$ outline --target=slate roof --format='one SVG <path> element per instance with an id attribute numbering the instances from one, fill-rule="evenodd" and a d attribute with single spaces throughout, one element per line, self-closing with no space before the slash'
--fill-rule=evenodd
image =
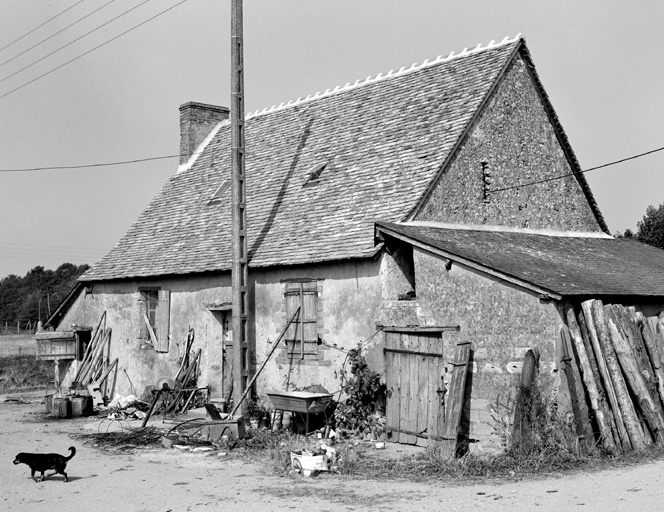
<path id="1" fill-rule="evenodd" d="M 524 40 L 517 38 L 424 64 L 409 70 L 403 70 L 248 117 L 245 124 L 247 147 L 246 163 L 248 251 L 250 268 L 371 257 L 377 250 L 373 242 L 373 220 L 399 221 L 405 219 L 423 197 L 445 161 L 517 51 L 528 58 Z M 181 171 L 173 176 L 113 249 L 80 278 L 85 281 L 229 270 L 231 266 L 230 188 L 218 203 L 207 205 L 210 197 L 224 180 L 230 180 L 230 129 L 227 121 L 219 126 L 202 153 Z M 309 173 L 318 163 L 327 163 L 317 184 L 303 186 Z"/>
<path id="2" fill-rule="evenodd" d="M 473 262 L 483 267 L 534 285 L 562 296 L 653 296 L 664 297 L 664 251 L 630 239 L 587 235 L 557 236 L 516 231 L 491 231 L 486 228 L 478 229 L 459 229 L 412 223 L 395 223 L 379 222 L 376 226 L 378 230 L 404 240 L 415 241 L 450 255 L 452 261 L 456 258 Z"/>

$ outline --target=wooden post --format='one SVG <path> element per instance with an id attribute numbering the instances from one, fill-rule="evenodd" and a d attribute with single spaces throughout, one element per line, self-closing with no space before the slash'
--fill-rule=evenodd
<path id="1" fill-rule="evenodd" d="M 647 388 L 646 383 L 635 359 L 631 349 L 627 341 L 621 334 L 612 318 L 607 318 L 610 335 L 626 381 L 637 401 L 639 407 L 649 429 L 653 432 L 656 439 L 660 439 L 661 435 L 664 430 L 664 418 L 657 411 L 653 400 Z M 648 436 L 645 434 L 646 443 L 648 444 Z"/>
<path id="2" fill-rule="evenodd" d="M 590 424 L 588 407 L 585 399 L 585 395 L 577 360 L 574 355 L 569 327 L 564 324 L 560 326 L 560 339 L 562 347 L 562 361 L 570 394 L 572 408 L 576 422 L 576 432 L 578 437 L 583 437 L 585 443 L 587 448 L 591 448 L 594 443 L 594 437 Z"/>
<path id="3" fill-rule="evenodd" d="M 647 445 L 651 444 L 640 424 L 619 365 L 615 350 L 612 341 L 602 302 L 594 299 L 591 303 L 591 309 L 593 321 L 599 339 L 601 343 L 608 370 L 615 390 L 617 400 L 632 447 L 637 450 L 641 450 L 645 449 Z"/>
<path id="4" fill-rule="evenodd" d="M 647 352 L 639 324 L 639 314 L 643 319 L 643 315 L 628 311 L 624 306 L 609 305 L 604 307 L 607 313 L 607 317 L 612 319 L 616 327 L 627 343 L 636 364 L 643 378 L 643 382 L 647 388 L 649 395 L 657 400 L 652 404 L 656 407 L 658 416 L 664 413 L 659 402 L 655 374 L 649 357 Z"/>
<path id="5" fill-rule="evenodd" d="M 582 377 L 589 395 L 591 406 L 594 412 L 600 432 L 600 441 L 605 449 L 611 453 L 615 452 L 616 448 L 611 425 L 609 421 L 610 412 L 603 395 L 600 391 L 599 375 L 595 376 L 596 370 L 594 371 L 585 345 L 581 331 L 576 319 L 573 308 L 569 306 L 566 312 L 566 316 L 571 338 L 575 346 L 581 369 Z"/>
<path id="6" fill-rule="evenodd" d="M 664 403 L 664 370 L 662 367 L 662 363 L 659 349 L 657 345 L 657 340 L 656 336 L 657 330 L 657 323 L 652 320 L 658 317 L 652 317 L 647 319 L 642 320 L 641 325 L 643 337 L 657 381 L 657 388 L 661 403 Z"/>
<path id="7" fill-rule="evenodd" d="M 456 457 L 458 445 L 461 416 L 463 408 L 465 385 L 470 357 L 471 343 L 468 341 L 457 342 L 455 349 L 454 365 L 448 397 L 448 403 L 446 409 L 446 417 L 442 435 L 443 439 L 442 443 L 443 455 L 452 458 Z"/>
<path id="8" fill-rule="evenodd" d="M 628 450 L 632 447 L 625 423 L 618 401 L 615 388 L 610 374 L 604 353 L 595 324 L 591 308 L 593 301 L 589 300 L 582 303 L 583 315 L 593 349 L 597 364 L 607 396 L 614 419 L 619 439 L 623 449 Z"/>
<path id="9" fill-rule="evenodd" d="M 231 145 L 232 186 L 232 309 L 233 341 L 233 398 L 235 403 L 239 404 L 251 376 L 250 351 L 248 336 L 248 272 L 246 226 L 245 140 L 244 125 L 244 106 L 243 17 L 242 0 L 232 0 L 231 27 Z"/>

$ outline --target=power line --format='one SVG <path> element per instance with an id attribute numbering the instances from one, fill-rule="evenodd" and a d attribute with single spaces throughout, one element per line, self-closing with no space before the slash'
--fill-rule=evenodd
<path id="1" fill-rule="evenodd" d="M 18 248 L 38 248 L 55 249 L 59 250 L 61 249 L 97 253 L 98 250 L 87 247 L 60 246 L 58 245 L 31 244 L 22 244 L 7 242 L 0 242 L 0 249 L 4 248 L 1 246 L 13 246 L 11 247 L 6 247 L 7 249 Z"/>
<path id="2" fill-rule="evenodd" d="M 70 10 L 84 1 L 85 0 L 79 0 L 78 2 L 49 19 L 40 25 L 31 30 L 8 44 L 1 48 L 0 47 L 0 52 L 26 37 L 45 25 L 57 18 L 66 12 Z"/>
<path id="3" fill-rule="evenodd" d="M 57 170 L 74 169 L 89 168 L 110 166 L 131 164 L 149 161 L 168 159 L 175 158 L 180 158 L 179 154 L 175 155 L 170 155 L 130 160 L 102 163 L 87 164 L 71 166 L 50 166 L 29 168 L 17 169 L 0 169 L 0 172 L 25 172 L 49 170 Z"/>
<path id="4" fill-rule="evenodd" d="M 60 170 L 89 168 L 131 164 L 164 159 L 178 158 L 182 155 L 177 154 L 175 155 L 169 155 L 129 160 L 112 162 L 88 164 L 69 166 L 50 166 L 15 169 L 0 169 L 0 172 L 25 172 L 49 170 Z M 585 173 L 632 160 L 664 150 L 664 146 L 649 151 L 607 163 L 580 171 L 581 173 Z M 574 173 L 568 173 L 566 174 L 531 182 L 524 183 L 514 186 L 491 190 L 491 192 L 498 192 L 552 181 L 575 175 Z M 192 154 L 193 155 L 200 154 L 200 151 Z"/>
<path id="5" fill-rule="evenodd" d="M 93 29 L 79 37 L 60 47 L 48 54 L 42 57 L 13 73 L 0 80 L 1 83 L 32 67 L 33 66 L 58 52 L 70 46 L 78 41 L 102 28 L 132 11 L 151 1 L 152 0 L 144 0 L 143 2 L 125 11 L 117 16 Z"/>
<path id="6" fill-rule="evenodd" d="M 149 22 L 189 0 L 181 0 L 180 2 L 162 11 L 148 19 L 118 35 L 82 54 L 68 61 L 22 85 L 0 96 L 1 99 L 23 88 L 71 63 L 81 58 L 115 40 Z"/>
<path id="7" fill-rule="evenodd" d="M 1 67 L 19 57 L 25 54 L 68 29 L 73 26 L 86 19 L 92 15 L 116 1 L 117 0 L 110 0 L 110 1 L 83 17 L 75 21 L 57 32 L 35 44 L 22 52 L 8 59 L 0 64 L 0 68 Z"/>
<path id="8" fill-rule="evenodd" d="M 664 150 L 664 146 L 659 148 L 642 153 L 604 164 L 580 171 L 581 173 L 585 173 L 596 170 L 639 158 L 644 156 Z M 575 176 L 575 173 L 568 173 L 566 174 L 531 182 L 524 183 L 517 185 L 490 190 L 491 193 L 499 192 L 548 182 L 572 176 Z"/>

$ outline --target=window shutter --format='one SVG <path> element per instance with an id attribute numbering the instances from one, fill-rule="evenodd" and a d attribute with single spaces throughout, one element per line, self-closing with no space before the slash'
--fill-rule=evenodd
<path id="1" fill-rule="evenodd" d="M 139 326 L 139 338 L 144 341 L 149 341 L 149 336 L 148 331 L 146 325 L 144 321 L 144 317 L 147 313 L 147 299 L 141 291 L 139 301 L 139 311 L 140 317 Z"/>
<path id="2" fill-rule="evenodd" d="M 158 290 L 158 305 L 156 314 L 157 318 L 156 325 L 157 323 L 158 342 L 155 348 L 157 352 L 169 352 L 170 324 L 170 290 Z"/>

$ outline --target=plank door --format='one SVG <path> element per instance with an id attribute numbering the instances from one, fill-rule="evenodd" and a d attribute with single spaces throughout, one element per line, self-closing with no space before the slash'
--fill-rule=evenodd
<path id="1" fill-rule="evenodd" d="M 391 440 L 404 444 L 428 445 L 430 440 L 440 438 L 442 433 L 444 414 L 442 403 L 442 378 L 444 370 L 442 330 L 406 328 L 400 330 L 396 328 L 388 330 L 384 328 L 385 334 L 385 361 L 386 381 L 388 397 L 386 407 L 386 429 L 391 435 Z"/>

